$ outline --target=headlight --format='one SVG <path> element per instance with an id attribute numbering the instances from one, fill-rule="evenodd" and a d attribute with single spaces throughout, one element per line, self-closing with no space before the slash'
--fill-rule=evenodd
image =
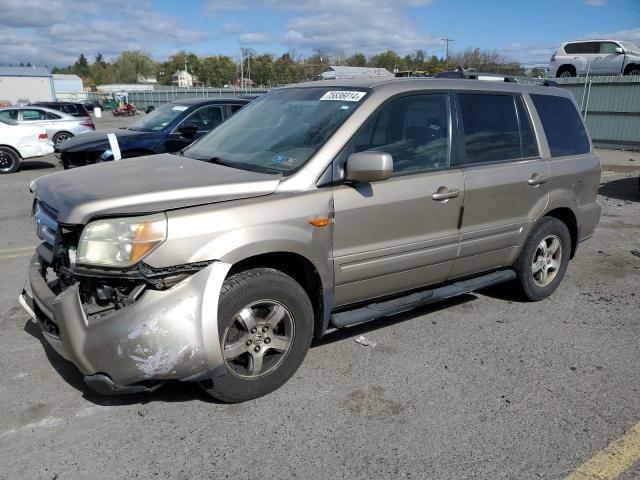
<path id="1" fill-rule="evenodd" d="M 166 217 L 163 213 L 146 216 L 100 220 L 89 223 L 83 230 L 77 250 L 77 263 L 86 265 L 110 267 L 127 267 L 136 263 L 160 245 L 166 239 L 167 223 Z"/>

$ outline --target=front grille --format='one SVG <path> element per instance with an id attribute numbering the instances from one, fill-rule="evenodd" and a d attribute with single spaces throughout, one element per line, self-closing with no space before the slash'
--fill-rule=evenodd
<path id="1" fill-rule="evenodd" d="M 52 248 L 55 246 L 58 232 L 57 212 L 49 207 L 37 199 L 34 206 L 33 214 L 35 221 L 36 232 L 37 236 Z"/>

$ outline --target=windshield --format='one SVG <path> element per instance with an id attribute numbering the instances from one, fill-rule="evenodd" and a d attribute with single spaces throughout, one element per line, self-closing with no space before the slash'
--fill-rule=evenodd
<path id="1" fill-rule="evenodd" d="M 172 104 L 166 104 L 146 115 L 132 124 L 129 128 L 131 130 L 152 132 L 150 131 L 159 131 L 165 128 L 177 117 L 183 112 L 189 108 L 188 106 Z"/>
<path id="2" fill-rule="evenodd" d="M 242 168 L 281 172 L 292 172 L 302 167 L 356 108 L 366 94 L 364 90 L 315 87 L 308 88 L 288 88 L 274 91 L 257 99 L 242 109 L 228 120 L 184 151 L 184 155 L 191 158 L 226 163 Z"/>
<path id="3" fill-rule="evenodd" d="M 626 49 L 624 50 L 630 51 L 637 54 L 640 54 L 640 47 L 639 47 L 632 43 L 628 42 L 620 42 L 620 44 Z"/>

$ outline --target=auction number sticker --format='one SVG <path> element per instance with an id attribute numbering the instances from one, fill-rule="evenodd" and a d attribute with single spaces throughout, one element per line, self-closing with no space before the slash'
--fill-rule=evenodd
<path id="1" fill-rule="evenodd" d="M 174 111 L 184 111 L 188 109 L 188 107 L 186 106 L 175 106 L 171 109 Z"/>
<path id="2" fill-rule="evenodd" d="M 328 100 L 331 101 L 340 101 L 357 102 L 367 93 L 360 91 L 329 91 L 323 95 L 320 99 L 322 101 Z"/>

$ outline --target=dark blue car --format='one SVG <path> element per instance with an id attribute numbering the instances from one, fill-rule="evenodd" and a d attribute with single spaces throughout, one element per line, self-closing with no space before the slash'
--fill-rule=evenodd
<path id="1" fill-rule="evenodd" d="M 166 104 L 139 119 L 127 128 L 89 132 L 72 138 L 59 144 L 55 148 L 65 169 L 113 160 L 113 139 L 109 139 L 108 134 L 114 133 L 122 158 L 126 158 L 163 153 L 178 152 L 217 126 L 250 101 L 249 99 L 236 98 L 232 99 L 189 99 Z"/>

